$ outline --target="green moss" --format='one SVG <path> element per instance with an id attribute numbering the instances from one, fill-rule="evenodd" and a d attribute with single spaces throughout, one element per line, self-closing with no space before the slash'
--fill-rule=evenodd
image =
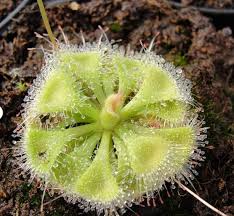
<path id="1" fill-rule="evenodd" d="M 110 29 L 111 31 L 116 33 L 121 31 L 122 29 L 121 25 L 117 22 L 113 22 L 110 26 Z"/>
<path id="2" fill-rule="evenodd" d="M 40 196 L 37 194 L 35 195 L 28 200 L 30 200 L 30 204 L 31 206 L 35 206 L 35 207 L 40 205 L 41 201 L 41 196 Z"/>
<path id="3" fill-rule="evenodd" d="M 21 82 L 17 82 L 16 84 L 16 88 L 20 91 L 23 92 L 27 90 L 27 86 L 26 83 Z"/>
<path id="4" fill-rule="evenodd" d="M 32 185 L 27 183 L 23 183 L 20 187 L 20 189 L 23 195 L 20 197 L 20 203 L 23 203 L 29 200 L 29 193 L 32 188 Z"/>
<path id="5" fill-rule="evenodd" d="M 184 66 L 188 64 L 188 60 L 187 60 L 186 56 L 181 53 L 179 53 L 175 55 L 174 58 L 173 63 L 174 61 L 175 66 Z"/>

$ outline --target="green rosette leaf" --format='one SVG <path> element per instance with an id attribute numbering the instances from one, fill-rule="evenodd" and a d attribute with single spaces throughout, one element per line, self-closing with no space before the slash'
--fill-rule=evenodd
<path id="1" fill-rule="evenodd" d="M 143 58 L 125 55 L 105 45 L 100 45 L 77 49 L 64 48 L 56 51 L 54 59 L 47 62 L 40 87 L 30 96 L 31 100 L 26 108 L 25 127 L 22 131 L 22 149 L 24 149 L 24 160 L 33 172 L 54 187 L 58 188 L 73 199 L 81 201 L 86 208 L 95 209 L 99 212 L 104 211 L 116 212 L 118 208 L 128 205 L 133 201 L 141 200 L 142 196 L 161 190 L 166 181 L 172 181 L 180 176 L 192 176 L 186 168 L 194 158 L 202 159 L 198 150 L 197 140 L 200 135 L 199 128 L 202 124 L 195 118 L 194 111 L 190 104 L 188 90 L 181 83 L 185 82 L 184 77 L 179 83 L 178 79 L 181 75 L 177 75 L 168 68 L 155 57 L 157 62 L 151 63 Z"/>

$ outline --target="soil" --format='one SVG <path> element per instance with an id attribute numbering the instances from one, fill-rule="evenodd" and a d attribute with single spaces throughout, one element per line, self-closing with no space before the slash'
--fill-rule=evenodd
<path id="1" fill-rule="evenodd" d="M 234 0 L 181 0 L 177 1 L 180 2 L 184 5 L 188 6 L 190 5 L 202 7 L 217 8 L 226 8 L 231 9 L 229 8 L 234 8 Z"/>
<path id="2" fill-rule="evenodd" d="M 208 134 L 209 145 L 205 149 L 207 159 L 198 170 L 199 174 L 197 178 L 193 183 L 199 195 L 213 205 L 228 215 L 234 215 L 233 199 L 234 200 L 233 146 L 234 114 L 233 116 L 234 86 L 233 72 L 234 68 L 234 40 L 231 29 L 227 27 L 216 30 L 209 18 L 202 15 L 196 10 L 187 8 L 180 10 L 172 9 L 165 1 L 141 0 L 137 1 L 133 0 L 87 0 L 78 2 L 77 8 L 69 4 L 48 9 L 48 14 L 55 36 L 62 41 L 62 33 L 57 29 L 60 25 L 72 44 L 81 43 L 80 33 L 81 29 L 87 41 L 95 41 L 100 35 L 99 24 L 105 30 L 108 37 L 114 40 L 119 40 L 119 45 L 130 46 L 136 50 L 141 50 L 140 40 L 146 47 L 156 34 L 155 51 L 184 69 L 186 76 L 193 81 L 193 93 L 196 100 L 203 105 L 204 111 L 203 116 L 209 129 Z M 39 72 L 43 64 L 43 52 L 39 49 L 27 49 L 32 48 L 48 47 L 47 43 L 34 35 L 35 31 L 41 34 L 46 33 L 36 4 L 27 6 L 1 33 L 0 40 L 0 105 L 5 113 L 0 121 L 0 215 L 9 216 L 13 215 L 28 216 L 40 215 L 40 208 L 42 192 L 39 188 L 38 182 L 28 183 L 28 176 L 20 175 L 21 171 L 15 168 L 13 153 L 12 133 L 16 126 L 21 120 L 20 114 L 24 97 L 33 80 Z M 132 207 L 133 211 L 128 211 L 125 215 L 159 215 L 164 216 L 185 215 L 209 216 L 216 215 L 198 201 L 180 189 L 169 191 L 171 198 L 163 191 L 162 196 L 163 204 L 156 198 L 156 207 Z M 76 205 L 67 203 L 62 197 L 52 202 L 49 201 L 57 196 L 56 194 L 51 198 L 47 191 L 44 201 L 49 203 L 44 206 L 44 215 L 57 216 L 72 215 L 96 215 L 92 212 L 84 214 Z M 1 0 L 0 9 L 0 16 L 1 20 L 16 5 L 13 0 Z M 205 1 L 209 2 L 219 2 L 217 1 Z"/>

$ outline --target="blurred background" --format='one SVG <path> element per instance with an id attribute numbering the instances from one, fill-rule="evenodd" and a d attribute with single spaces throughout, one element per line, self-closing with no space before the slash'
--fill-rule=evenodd
<path id="1" fill-rule="evenodd" d="M 233 196 L 234 187 L 233 180 L 233 123 L 234 81 L 233 77 L 234 63 L 234 40 L 233 36 L 234 20 L 234 0 L 176 0 L 172 1 L 154 0 L 82 0 L 78 1 L 56 0 L 44 0 L 52 29 L 56 38 L 63 42 L 63 38 L 59 27 L 61 27 L 72 44 L 81 44 L 80 32 L 82 31 L 86 41 L 95 41 L 100 37 L 101 32 L 98 26 L 102 27 L 110 40 L 115 40 L 119 46 L 129 46 L 138 52 L 143 45 L 147 47 L 152 39 L 155 37 L 154 51 L 184 70 L 186 77 L 192 80 L 194 97 L 204 108 L 203 116 L 206 122 L 206 126 L 210 127 L 208 134 L 209 145 L 205 149 L 207 159 L 198 170 L 199 174 L 193 183 L 199 195 L 213 205 L 229 215 L 234 215 Z M 28 49 L 33 48 L 49 47 L 46 41 L 35 36 L 35 32 L 42 35 L 46 33 L 36 2 L 31 0 L 0 0 L 0 106 L 3 110 L 3 116 L 0 120 L 0 215 L 7 216 L 15 215 L 20 216 L 39 215 L 42 192 L 39 188 L 39 183 L 28 184 L 28 176 L 20 176 L 20 171 L 14 168 L 12 161 L 12 131 L 21 120 L 20 113 L 23 109 L 22 104 L 24 96 L 43 65 L 43 53 L 41 49 Z M 211 216 L 216 215 L 198 201 L 180 189 L 169 190 L 170 198 L 165 191 L 161 194 L 162 202 L 157 196 L 155 200 L 156 206 L 155 208 L 152 199 L 149 207 L 146 202 L 127 211 L 126 215 L 135 215 L 146 216 L 150 215 L 165 216 Z M 60 197 L 53 202 L 49 201 L 57 197 L 56 192 L 52 198 L 46 191 L 44 211 L 44 215 L 55 216 L 96 215 L 92 212 L 84 213 L 75 205 L 69 204 Z"/>

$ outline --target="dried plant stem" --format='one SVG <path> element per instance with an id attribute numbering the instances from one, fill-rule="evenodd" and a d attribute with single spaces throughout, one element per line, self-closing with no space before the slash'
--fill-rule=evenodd
<path id="1" fill-rule="evenodd" d="M 57 48 L 57 46 L 54 35 L 53 34 L 49 23 L 48 18 L 46 14 L 45 8 L 42 0 L 37 0 L 37 1 L 40 11 L 45 27 L 49 37 L 51 41 L 55 48 L 56 46 Z"/>
<path id="2" fill-rule="evenodd" d="M 222 212 L 221 211 L 217 209 L 213 206 L 204 200 L 199 196 L 192 191 L 180 182 L 176 180 L 174 180 L 181 188 L 189 193 L 194 197 L 205 205 L 213 211 L 222 216 L 228 216 Z"/>
<path id="3" fill-rule="evenodd" d="M 49 204 L 62 197 L 63 197 L 63 193 L 62 195 L 60 195 L 49 201 L 43 204 L 43 206 L 45 206 Z"/>
<path id="4" fill-rule="evenodd" d="M 41 200 L 41 205 L 40 210 L 42 216 L 43 214 L 43 210 L 44 204 L 43 206 L 45 195 L 45 193 L 47 188 L 47 184 L 45 184 L 45 188 L 44 188 Z"/>

